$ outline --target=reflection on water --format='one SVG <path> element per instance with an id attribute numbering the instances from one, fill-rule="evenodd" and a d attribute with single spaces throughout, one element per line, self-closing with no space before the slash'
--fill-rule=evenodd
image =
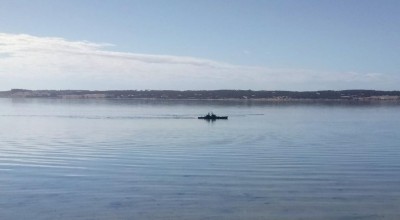
<path id="1" fill-rule="evenodd" d="M 395 104 L 362 104 L 278 103 L 226 101 L 166 101 L 144 100 L 100 100 L 0 99 L 0 219 L 219 219 L 400 219 L 400 131 L 399 106 Z M 211 124 L 196 118 L 210 111 L 229 116 L 229 120 L 217 121 Z"/>

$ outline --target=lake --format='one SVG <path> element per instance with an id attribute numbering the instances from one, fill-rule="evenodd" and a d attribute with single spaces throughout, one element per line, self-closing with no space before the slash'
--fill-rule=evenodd
<path id="1" fill-rule="evenodd" d="M 280 219 L 400 219 L 400 104 L 390 103 L 347 103 L 337 102 L 315 103 L 280 103 L 251 101 L 74 100 L 45 99 L 0 99 L 0 219 L 5 220 L 97 219 L 101 220 L 118 219 Z M 222 115 L 228 115 L 229 119 L 212 122 L 196 119 L 210 111 Z"/>

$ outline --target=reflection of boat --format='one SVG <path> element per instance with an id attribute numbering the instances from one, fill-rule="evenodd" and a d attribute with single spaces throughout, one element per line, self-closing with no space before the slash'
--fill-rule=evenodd
<path id="1" fill-rule="evenodd" d="M 212 120 L 223 119 L 228 119 L 228 116 L 218 116 L 213 113 L 208 113 L 207 115 L 198 117 L 198 119 Z"/>

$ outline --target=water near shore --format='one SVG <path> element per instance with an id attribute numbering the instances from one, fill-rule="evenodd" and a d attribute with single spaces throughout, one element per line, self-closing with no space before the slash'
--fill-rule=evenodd
<path id="1" fill-rule="evenodd" d="M 100 219 L 290 219 L 400 219 L 400 104 L 356 104 L 346 103 L 322 104 L 314 103 L 302 104 L 225 101 L 82 100 L 33 99 L 0 99 L 0 219 L 8 220 L 43 219 Z M 212 122 L 195 119 L 209 111 L 229 116 L 229 120 Z"/>

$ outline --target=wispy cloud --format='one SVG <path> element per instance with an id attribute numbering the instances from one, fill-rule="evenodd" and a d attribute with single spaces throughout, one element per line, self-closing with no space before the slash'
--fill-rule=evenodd
<path id="1" fill-rule="evenodd" d="M 189 57 L 166 55 L 153 55 L 112 51 L 112 44 L 83 41 L 69 41 L 63 38 L 45 37 L 40 37 L 23 34 L 12 34 L 0 33 L 0 89 L 4 90 L 12 88 L 55 89 L 257 89 L 270 90 L 274 89 L 289 90 L 364 88 L 389 89 L 390 85 L 395 85 L 400 80 L 391 76 L 379 73 L 333 72 L 325 72 L 297 69 L 273 69 L 264 67 L 244 66 L 235 65 L 211 60 Z"/>

